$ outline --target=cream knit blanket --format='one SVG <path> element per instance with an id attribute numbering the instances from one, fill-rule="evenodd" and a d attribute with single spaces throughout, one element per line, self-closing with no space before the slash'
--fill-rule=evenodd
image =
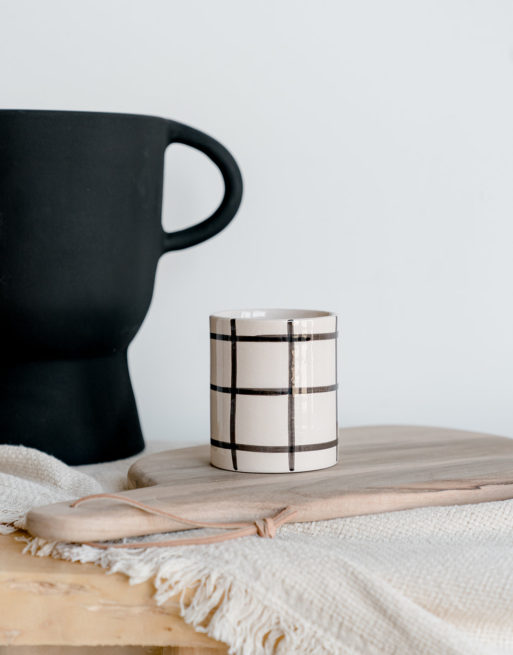
<path id="1" fill-rule="evenodd" d="M 28 553 L 98 564 L 106 569 L 125 573 L 134 584 L 153 578 L 159 603 L 188 587 L 197 587 L 192 602 L 181 610 L 185 621 L 230 645 L 230 653 L 244 655 L 277 654 L 412 655 L 513 655 L 513 500 L 475 505 L 423 509 L 306 524 L 285 525 L 274 540 L 251 537 L 214 545 L 132 551 L 111 549 L 106 551 L 64 543 L 50 544 L 37 539 L 28 541 Z M 71 468 L 45 454 L 21 447 L 0 446 L 0 531 L 6 533 L 23 526 L 25 513 L 32 507 L 100 492 L 121 490 L 132 459 L 110 464 Z"/>

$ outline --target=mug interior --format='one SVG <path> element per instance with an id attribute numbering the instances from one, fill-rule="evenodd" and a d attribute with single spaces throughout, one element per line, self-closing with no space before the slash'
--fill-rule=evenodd
<path id="1" fill-rule="evenodd" d="M 211 315 L 214 317 L 219 318 L 246 320 L 258 320 L 262 321 L 269 320 L 282 320 L 309 319 L 325 317 L 335 315 L 331 312 L 312 310 L 288 309 L 246 309 L 244 310 L 232 310 L 217 312 Z"/>

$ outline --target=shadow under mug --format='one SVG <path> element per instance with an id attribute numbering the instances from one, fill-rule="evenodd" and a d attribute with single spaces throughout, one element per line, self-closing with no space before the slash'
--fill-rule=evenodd
<path id="1" fill-rule="evenodd" d="M 261 473 L 285 473 L 316 470 L 334 466 L 338 460 L 337 358 L 338 319 L 334 313 L 308 310 L 252 309 L 220 312 L 210 315 L 211 365 L 211 463 L 218 468 L 237 471 Z"/>
<path id="2" fill-rule="evenodd" d="M 123 458 L 140 452 L 144 444 L 127 366 L 127 348 L 141 326 L 150 305 L 158 260 L 163 253 L 193 246 L 218 234 L 235 216 L 242 198 L 242 178 L 235 160 L 221 144 L 194 128 L 163 118 L 138 115 L 80 112 L 0 110 L 0 443 L 20 444 L 44 450 L 70 464 L 84 464 Z M 163 230 L 161 220 L 164 156 L 167 146 L 176 142 L 202 151 L 219 167 L 225 183 L 224 199 L 213 215 L 198 225 L 169 234 Z"/>

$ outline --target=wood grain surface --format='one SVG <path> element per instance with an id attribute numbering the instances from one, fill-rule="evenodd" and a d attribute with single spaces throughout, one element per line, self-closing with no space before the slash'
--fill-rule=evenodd
<path id="1" fill-rule="evenodd" d="M 142 646 L 57 646 L 40 645 L 36 646 L 32 645 L 28 646 L 20 645 L 0 646 L 0 655 L 219 655 L 226 653 L 226 649 L 180 646 L 166 646 L 162 647 Z"/>
<path id="2" fill-rule="evenodd" d="M 133 655 L 165 655 L 195 653 L 227 653 L 227 647 L 188 626 L 180 616 L 179 596 L 172 597 L 159 607 L 153 598 L 155 590 L 152 580 L 131 586 L 127 577 L 120 573 L 106 575 L 105 570 L 92 564 L 73 563 L 46 557 L 35 557 L 22 553 L 25 544 L 15 540 L 23 533 L 18 533 L 0 536 L 0 655 L 38 655 L 72 655 L 74 645 L 80 655 L 80 646 L 113 646 L 112 655 Z M 93 655 L 86 649 L 81 655 Z M 186 604 L 192 594 L 186 593 Z M 139 649 L 134 646 L 146 646 Z"/>
<path id="3" fill-rule="evenodd" d="M 438 428 L 398 426 L 346 428 L 340 431 L 339 463 L 333 468 L 313 472 L 280 474 L 253 474 L 218 470 L 209 465 L 209 445 L 165 452 L 143 458 L 131 467 L 128 478 L 131 489 L 123 494 L 189 519 L 204 521 L 240 521 L 268 517 L 289 505 L 298 510 L 297 522 L 313 521 L 439 505 L 466 504 L 513 498 L 513 440 L 482 434 Z M 183 525 L 112 501 L 101 500 L 71 509 L 69 503 L 61 503 L 31 510 L 28 519 L 28 529 L 32 534 L 54 541 L 83 541 L 108 539 L 184 529 Z"/>

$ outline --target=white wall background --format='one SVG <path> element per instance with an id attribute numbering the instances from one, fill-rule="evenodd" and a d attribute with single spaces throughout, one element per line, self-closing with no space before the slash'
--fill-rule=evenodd
<path id="1" fill-rule="evenodd" d="M 513 4 L 504 0 L 457 1 L 345 0 L 81 0 L 0 0 L 0 105 L 4 108 L 91 110 L 154 114 L 185 122 L 215 136 L 231 150 L 241 166 L 245 181 L 245 199 L 236 221 L 217 238 L 195 248 L 165 256 L 160 262 L 152 308 L 130 351 L 131 372 L 146 437 L 206 441 L 209 434 L 209 359 L 208 314 L 214 310 L 244 307 L 298 307 L 335 310 L 340 315 L 340 419 L 342 425 L 401 423 L 441 425 L 513 436 Z M 199 221 L 214 209 L 222 194 L 220 175 L 202 154 L 174 145 L 167 154 L 164 225 L 173 230 Z"/>

